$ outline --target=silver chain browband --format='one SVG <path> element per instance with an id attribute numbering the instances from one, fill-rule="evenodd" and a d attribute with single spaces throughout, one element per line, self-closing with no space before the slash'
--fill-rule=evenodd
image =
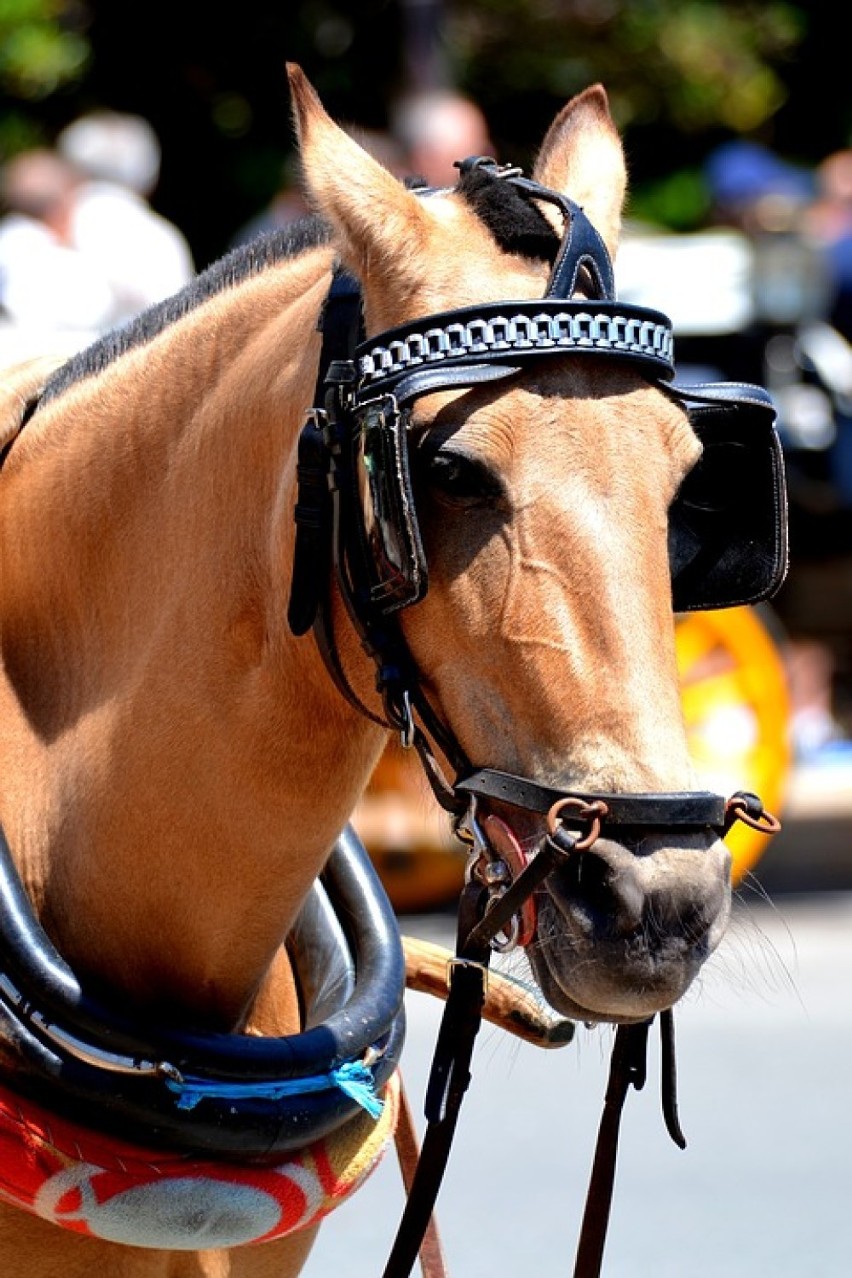
<path id="1" fill-rule="evenodd" d="M 429 316 L 425 321 L 382 333 L 377 339 L 361 344 L 356 355 L 361 386 L 447 361 L 464 361 L 506 355 L 511 359 L 564 351 L 627 355 L 652 362 L 658 375 L 668 379 L 674 375 L 674 342 L 671 322 L 661 313 L 624 304 L 589 302 L 539 299 L 509 303 L 511 308 L 473 307 L 450 312 L 444 317 Z M 437 318 L 450 320 L 436 325 Z"/>

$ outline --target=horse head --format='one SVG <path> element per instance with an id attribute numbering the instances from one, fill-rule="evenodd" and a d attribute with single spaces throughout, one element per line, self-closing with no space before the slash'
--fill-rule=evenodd
<path id="1" fill-rule="evenodd" d="M 560 1012 L 589 1022 L 644 1019 L 679 999 L 724 933 L 730 907 L 730 859 L 716 822 L 667 821 L 664 801 L 695 789 L 677 686 L 670 545 L 672 505 L 703 451 L 683 400 L 639 360 L 610 358 L 606 340 L 566 353 L 546 349 L 524 361 L 517 326 L 546 293 L 558 295 L 573 316 L 584 299 L 595 317 L 618 241 L 626 178 L 622 147 L 601 86 L 590 88 L 569 103 L 548 130 L 529 183 L 482 161 L 467 162 L 455 189 L 419 193 L 400 184 L 330 120 L 299 69 L 290 72 L 307 191 L 319 214 L 333 226 L 340 259 L 360 284 L 367 341 L 360 372 L 379 381 L 394 370 L 390 401 L 363 391 L 359 439 L 371 436 L 370 413 L 395 416 L 401 398 L 401 453 L 369 456 L 366 465 L 399 470 L 405 490 L 372 492 L 372 528 L 360 527 L 371 557 L 395 558 L 389 540 L 405 540 L 403 574 L 418 571 L 411 592 L 382 609 L 383 621 L 398 627 L 424 703 L 447 731 L 445 752 L 495 776 L 530 780 L 537 795 L 598 795 L 664 798 L 656 818 L 607 825 L 539 885 L 524 941 L 542 991 Z M 544 844 L 546 805 L 518 801 L 519 788 L 505 782 L 479 787 L 468 815 L 486 865 L 507 864 L 515 874 Z M 377 705 L 367 662 L 346 651 L 351 684 L 365 704 Z M 462 359 L 429 369 L 430 342 L 453 341 L 457 332 Z M 595 816 L 574 799 L 550 818 L 576 815 Z M 515 324 L 505 355 L 494 355 L 508 325 Z M 574 247 L 566 250 L 565 215 L 573 223 Z"/>

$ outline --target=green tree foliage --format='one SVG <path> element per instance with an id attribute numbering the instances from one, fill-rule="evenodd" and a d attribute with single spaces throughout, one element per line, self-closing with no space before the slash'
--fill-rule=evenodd
<path id="1" fill-rule="evenodd" d="M 720 2 L 711 0 L 548 0 L 526 5 L 515 0 L 462 0 L 448 9 L 449 43 L 461 74 L 482 99 L 493 99 L 497 67 L 501 88 L 524 94 L 534 84 L 549 96 L 561 99 L 599 78 L 607 84 L 620 125 L 659 123 L 686 133 L 721 125 L 740 133 L 762 126 L 782 105 L 787 95 L 783 72 L 805 34 L 802 10 L 782 0 Z"/>
<path id="2" fill-rule="evenodd" d="M 709 201 L 696 157 L 721 133 L 750 134 L 763 130 L 789 99 L 788 72 L 807 31 L 803 9 L 784 0 L 678 0 L 539 0 L 531 5 L 512 0 L 458 0 L 447 8 L 447 48 L 458 81 L 483 105 L 498 141 L 519 163 L 529 163 L 529 149 L 564 100 L 596 80 L 605 83 L 616 120 L 631 140 L 633 212 L 678 229 L 701 222 Z"/>
<path id="3" fill-rule="evenodd" d="M 43 139 L 45 128 L 40 108 L 48 99 L 67 86 L 81 80 L 85 73 L 89 58 L 89 43 L 80 28 L 86 12 L 72 0 L 0 0 L 0 87 L 3 97 L 0 113 L 0 154 L 11 154 Z"/>
<path id="4" fill-rule="evenodd" d="M 51 134 L 81 110 L 96 104 L 139 112 L 151 120 L 163 143 L 163 175 L 155 201 L 188 233 L 200 266 L 223 251 L 235 229 L 273 194 L 293 155 L 283 64 L 289 58 L 302 64 L 337 117 L 376 129 L 388 127 L 390 103 L 403 86 L 445 80 L 481 102 L 501 156 L 526 165 L 551 117 L 571 94 L 597 80 L 605 82 L 616 117 L 627 138 L 635 191 L 648 209 L 675 226 L 701 214 L 700 161 L 714 143 L 735 134 L 757 135 L 778 146 L 773 130 L 791 109 L 791 87 L 808 62 L 841 65 L 836 41 L 814 45 L 811 27 L 829 30 L 837 14 L 828 4 L 770 0 L 364 0 L 291 0 L 286 5 L 250 0 L 221 13 L 203 0 L 0 0 L 0 144 L 6 153 Z M 836 107 L 832 135 L 807 127 L 791 134 L 806 161 L 810 145 L 841 146 L 852 121 Z"/>

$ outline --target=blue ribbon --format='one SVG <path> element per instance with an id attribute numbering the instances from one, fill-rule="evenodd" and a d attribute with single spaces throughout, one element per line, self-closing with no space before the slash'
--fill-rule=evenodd
<path id="1" fill-rule="evenodd" d="M 192 1110 L 202 1099 L 209 1098 L 222 1100 L 255 1099 L 279 1100 L 285 1097 L 322 1091 L 335 1086 L 353 1099 L 375 1119 L 381 1115 L 384 1102 L 375 1095 L 375 1081 L 371 1069 L 360 1061 L 347 1062 L 325 1074 L 295 1079 L 264 1082 L 238 1083 L 207 1081 L 195 1078 L 178 1081 L 171 1078 L 165 1078 L 166 1086 L 178 1096 L 177 1107 L 181 1110 Z"/>

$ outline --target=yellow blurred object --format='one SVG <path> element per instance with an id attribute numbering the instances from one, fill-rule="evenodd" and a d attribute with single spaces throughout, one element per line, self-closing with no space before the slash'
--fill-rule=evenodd
<path id="1" fill-rule="evenodd" d="M 789 697 L 783 659 L 757 609 L 746 607 L 690 614 L 677 620 L 676 649 L 690 752 L 698 769 L 700 786 L 727 797 L 739 789 L 755 791 L 772 814 L 781 815 L 791 764 Z M 436 805 L 415 751 L 404 751 L 394 739 L 380 760 L 367 791 L 353 816 L 353 824 L 368 850 L 395 909 L 400 913 L 437 908 L 455 900 L 463 885 L 466 850 L 453 835 L 447 815 Z M 738 821 L 725 839 L 733 855 L 733 880 L 738 883 L 768 847 L 769 837 Z"/>
<path id="2" fill-rule="evenodd" d="M 782 657 L 757 608 L 744 607 L 711 612 L 694 613 L 679 619 L 675 635 L 682 699 L 690 751 L 702 786 L 727 797 L 738 789 L 757 792 L 769 812 L 781 817 L 792 763 L 790 732 L 791 714 L 787 679 Z M 741 823 L 735 823 L 725 840 L 733 856 L 733 881 L 738 883 L 767 849 L 769 837 Z"/>

